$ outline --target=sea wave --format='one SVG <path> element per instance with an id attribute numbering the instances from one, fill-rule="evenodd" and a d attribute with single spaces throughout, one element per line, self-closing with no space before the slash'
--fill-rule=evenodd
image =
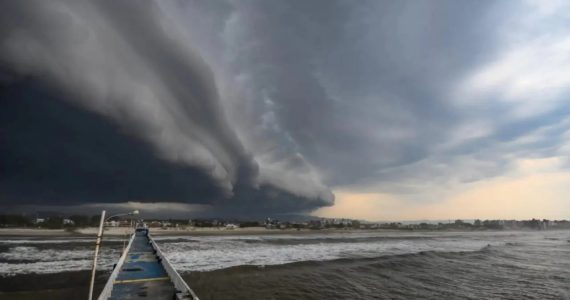
<path id="1" fill-rule="evenodd" d="M 570 289 L 567 284 L 570 279 L 570 250 L 567 244 L 534 242 L 529 237 L 516 237 L 526 242 L 507 246 L 505 240 L 498 241 L 497 245 L 487 245 L 472 251 L 448 251 L 432 250 L 409 253 L 358 258 L 350 257 L 331 260 L 319 260 L 301 261 L 278 265 L 257 266 L 253 265 L 242 265 L 213 271 L 186 273 L 184 277 L 201 297 L 209 299 L 277 299 L 283 300 L 340 298 L 345 299 L 511 299 L 570 299 Z"/>
<path id="2" fill-rule="evenodd" d="M 324 260 L 331 260 L 350 257 L 354 258 L 371 257 L 427 251 L 471 251 L 479 249 L 489 243 L 485 241 L 470 241 L 454 239 L 440 239 L 436 238 L 420 240 L 383 239 L 366 241 L 357 239 L 350 243 L 346 241 L 339 242 L 334 240 L 323 241 L 319 240 L 293 244 L 289 243 L 261 242 L 252 244 L 250 239 L 242 240 L 211 240 L 200 243 L 188 242 L 166 243 L 161 246 L 167 257 L 180 272 L 195 271 L 205 271 L 226 268 L 241 265 L 277 265 L 301 261 Z"/>
<path id="3" fill-rule="evenodd" d="M 41 238 L 28 239 L 24 238 L 18 239 L 0 239 L 0 246 L 5 245 L 9 245 L 20 244 L 24 245 L 35 244 L 94 244 L 96 239 L 96 238 L 87 239 L 83 238 L 63 238 L 65 239 L 60 238 L 56 239 L 48 238 L 41 239 Z M 105 243 L 114 243 L 123 242 L 126 238 L 105 238 Z"/>
<path id="4" fill-rule="evenodd" d="M 196 236 L 156 237 L 157 241 L 176 269 L 182 273 L 198 271 L 209 271 L 247 265 L 262 267 L 312 261 L 335 261 L 341 259 L 363 259 L 413 254 L 424 255 L 431 253 L 459 253 L 495 250 L 496 249 L 523 247 L 533 255 L 539 255 L 543 248 L 537 248 L 536 253 L 533 247 L 549 247 L 550 251 L 567 251 L 563 247 L 568 248 L 567 235 L 554 233 L 497 232 L 465 233 L 428 232 L 424 233 L 350 233 L 286 235 L 237 236 Z M 92 240 L 80 239 L 54 239 L 41 242 L 33 239 L 5 240 L 0 243 L 0 276 L 35 273 L 52 273 L 90 269 L 93 250 Z M 101 254 L 101 270 L 109 270 L 120 254 L 124 239 L 111 239 L 104 242 Z M 504 259 L 519 260 L 522 268 L 531 259 L 521 254 L 513 254 L 514 249 L 504 252 Z"/>
<path id="5" fill-rule="evenodd" d="M 32 246 L 14 246 L 3 252 L 0 252 L 0 276 L 12 276 L 22 274 L 50 274 L 69 271 L 89 270 L 92 266 L 92 260 L 94 252 L 94 248 L 74 248 L 62 250 L 63 249 L 44 249 Z M 109 270 L 119 257 L 122 249 L 106 247 L 101 250 L 98 266 L 101 270 Z"/>

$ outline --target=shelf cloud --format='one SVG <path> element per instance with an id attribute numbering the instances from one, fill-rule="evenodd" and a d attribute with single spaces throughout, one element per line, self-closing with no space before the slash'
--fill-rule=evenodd
<path id="1" fill-rule="evenodd" d="M 568 49 L 567 6 L 564 2 L 510 1 L 480 2 L 430 1 L 413 4 L 389 1 L 140 1 L 134 2 L 57 0 L 53 1 L 6 1 L 0 4 L 0 202 L 3 207 L 64 205 L 70 207 L 155 203 L 200 206 L 200 213 L 227 214 L 305 213 L 334 205 L 334 191 L 341 191 L 345 208 L 352 193 L 380 194 L 411 207 L 441 203 L 451 195 L 470 186 L 506 176 L 516 176 L 522 160 L 556 159 L 559 173 L 567 167 L 568 133 L 570 129 L 568 94 L 570 90 Z"/>
<path id="2" fill-rule="evenodd" d="M 154 2 L 136 3 L 58 1 L 53 2 L 33 1 L 24 3 L 3 3 L 2 45 L 3 73 L 2 106 L 3 144 L 7 148 L 2 154 L 3 165 L 7 165 L 2 178 L 2 201 L 7 204 L 17 201 L 59 203 L 134 201 L 176 201 L 234 206 L 242 201 L 250 207 L 280 211 L 303 210 L 333 203 L 332 193 L 323 184 L 297 189 L 295 184 L 288 184 L 286 176 L 269 182 L 260 180 L 260 167 L 254 156 L 245 148 L 226 116 L 212 71 L 197 51 L 164 21 L 160 8 Z"/>

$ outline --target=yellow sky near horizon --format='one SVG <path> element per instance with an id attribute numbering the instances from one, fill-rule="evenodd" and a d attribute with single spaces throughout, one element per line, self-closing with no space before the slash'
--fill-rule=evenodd
<path id="1" fill-rule="evenodd" d="M 570 191 L 570 172 L 563 170 L 562 165 L 565 159 L 558 157 L 551 158 L 519 160 L 515 169 L 505 176 L 489 179 L 466 185 L 461 192 L 452 193 L 440 201 L 419 201 L 407 200 L 392 194 L 378 193 L 362 193 L 346 190 L 335 191 L 336 199 L 334 206 L 319 209 L 312 215 L 324 217 L 339 217 L 379 221 L 413 220 L 482 219 L 526 219 L 535 218 L 558 219 L 570 219 L 570 202 L 568 198 Z"/>

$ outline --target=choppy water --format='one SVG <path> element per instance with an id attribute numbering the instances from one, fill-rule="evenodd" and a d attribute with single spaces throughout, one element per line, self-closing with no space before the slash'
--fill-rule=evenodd
<path id="1" fill-rule="evenodd" d="M 158 242 L 173 264 L 186 278 L 203 299 L 401 299 L 418 298 L 443 299 L 570 299 L 570 231 L 534 231 L 530 232 L 421 232 L 329 233 L 297 235 L 180 237 L 156 237 Z M 0 274 L 4 276 L 32 273 L 51 273 L 89 269 L 92 252 L 92 240 L 61 238 L 49 240 L 9 239 L 0 240 Z M 101 268 L 109 267 L 118 259 L 122 240 L 107 241 L 102 254 Z"/>

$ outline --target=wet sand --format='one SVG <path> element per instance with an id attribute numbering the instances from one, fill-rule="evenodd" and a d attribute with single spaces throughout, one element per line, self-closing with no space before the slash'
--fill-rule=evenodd
<path id="1" fill-rule="evenodd" d="M 62 229 L 48 229 L 26 228 L 0 228 L 0 236 L 58 236 L 64 236 L 71 235 L 74 233 L 66 231 Z"/>

